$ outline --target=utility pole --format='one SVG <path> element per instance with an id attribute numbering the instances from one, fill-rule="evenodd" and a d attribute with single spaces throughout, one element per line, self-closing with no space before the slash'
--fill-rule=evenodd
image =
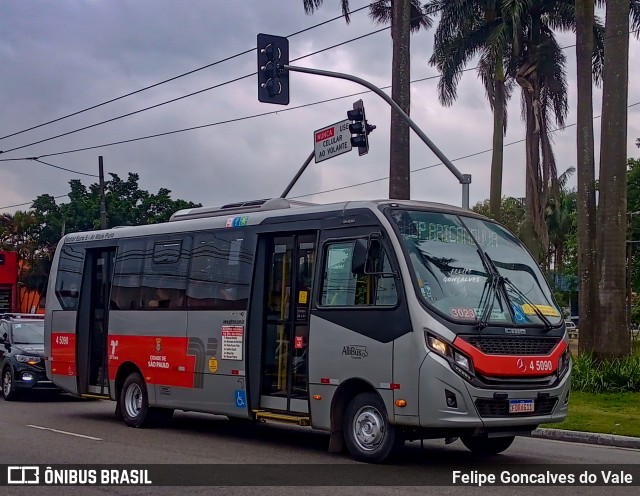
<path id="1" fill-rule="evenodd" d="M 105 200 L 105 189 L 104 180 L 103 161 L 103 157 L 99 155 L 99 184 L 100 206 L 100 225 L 101 229 L 106 229 L 107 227 L 106 207 Z"/>

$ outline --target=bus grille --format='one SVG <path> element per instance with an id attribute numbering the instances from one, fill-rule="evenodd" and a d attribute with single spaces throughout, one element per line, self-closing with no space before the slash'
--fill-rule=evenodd
<path id="1" fill-rule="evenodd" d="M 560 338 L 531 338 L 525 337 L 503 338 L 499 338 L 475 336 L 464 337 L 465 340 L 485 354 L 490 355 L 548 355 L 553 350 L 560 340 Z"/>
<path id="2" fill-rule="evenodd" d="M 509 413 L 509 400 L 487 399 L 480 398 L 475 401 L 476 407 L 481 417 L 506 417 L 533 416 L 550 415 L 552 412 L 557 402 L 557 397 L 548 397 L 544 398 L 535 398 L 535 411 L 522 413 Z"/>

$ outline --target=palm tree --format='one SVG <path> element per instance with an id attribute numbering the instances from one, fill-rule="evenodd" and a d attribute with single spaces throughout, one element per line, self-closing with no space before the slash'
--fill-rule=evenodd
<path id="1" fill-rule="evenodd" d="M 520 1 L 472 0 L 451 2 L 444 0 L 433 0 L 426 8 L 427 14 L 439 10 L 442 18 L 436 32 L 434 52 L 430 62 L 439 67 L 442 75 L 439 86 L 441 102 L 451 104 L 456 99 L 456 88 L 465 65 L 476 55 L 480 57 L 478 69 L 494 112 L 494 156 L 492 162 L 492 195 L 495 207 L 492 212 L 497 217 L 502 167 L 501 147 L 504 128 L 500 124 L 505 117 L 505 105 L 515 80 L 522 90 L 523 114 L 526 124 L 526 211 L 524 241 L 538 259 L 542 260 L 543 251 L 548 245 L 548 232 L 544 219 L 544 210 L 550 193 L 558 195 L 557 173 L 550 135 L 551 124 L 563 126 L 567 112 L 567 86 L 564 66 L 566 59 L 555 37 L 554 30 L 571 30 L 575 28 L 575 6 L 568 0 L 540 0 Z M 594 50 L 594 70 L 601 69 L 602 50 Z M 598 33 L 597 40 L 602 40 L 602 27 L 596 19 L 593 29 Z"/>
<path id="2" fill-rule="evenodd" d="M 392 77 L 392 98 L 406 114 L 410 115 L 410 49 L 409 34 L 423 28 L 431 28 L 432 22 L 428 16 L 424 15 L 420 0 L 376 0 L 370 6 L 370 17 L 377 23 L 391 23 L 391 32 L 393 44 Z M 390 143 L 390 165 L 389 198 L 400 199 L 410 199 L 409 129 L 409 125 L 392 109 L 391 116 Z M 323 0 L 302 0 L 306 14 L 311 14 L 323 4 Z M 341 0 L 341 8 L 346 21 L 350 23 L 349 10 L 349 0 Z"/>
<path id="3" fill-rule="evenodd" d="M 440 13 L 441 19 L 435 34 L 434 51 L 428 63 L 437 67 L 442 75 L 438 86 L 440 102 L 444 105 L 451 106 L 457 97 L 457 86 L 465 66 L 475 56 L 479 55 L 478 73 L 483 82 L 494 120 L 490 191 L 490 214 L 499 221 L 502 200 L 503 139 L 507 124 L 506 104 L 512 93 L 513 79 L 508 79 L 505 73 L 505 68 L 513 56 L 514 28 L 513 19 L 503 16 L 499 0 L 449 2 L 448 0 L 430 0 L 425 7 L 425 12 L 429 14 Z"/>
<path id="4" fill-rule="evenodd" d="M 559 193 L 558 197 L 551 197 L 548 201 L 545 215 L 550 237 L 550 244 L 552 247 L 554 271 L 556 275 L 562 275 L 564 266 L 564 252 L 566 238 L 573 228 L 574 220 L 574 216 L 576 209 L 576 192 L 567 190 L 567 183 L 569 179 L 575 172 L 576 168 L 572 166 L 567 169 L 558 178 L 558 183 Z"/>
<path id="5" fill-rule="evenodd" d="M 594 36 L 591 28 L 594 18 L 594 0 L 576 0 L 576 51 L 577 73 L 577 183 L 578 265 L 579 312 L 581 317 L 579 351 L 593 350 L 596 330 L 595 318 L 597 305 L 596 292 L 597 288 L 596 273 L 596 253 L 595 248 L 596 224 L 595 172 L 593 118 L 592 55 L 594 44 Z"/>
<path id="6" fill-rule="evenodd" d="M 600 329 L 610 329 L 601 319 L 608 318 L 610 313 L 608 309 L 603 312 L 599 305 L 603 291 L 612 286 L 619 286 L 621 282 L 603 281 L 599 276 L 599 268 L 609 255 L 596 249 L 596 238 L 602 235 L 602 229 L 608 225 L 607 219 L 596 218 L 595 175 L 592 86 L 589 76 L 592 71 L 592 62 L 593 36 L 590 28 L 594 17 L 594 0 L 575 0 L 576 10 L 576 40 L 577 80 L 577 141 L 578 175 L 578 251 L 579 303 L 581 327 L 580 351 L 595 352 L 599 355 Z M 637 38 L 640 25 L 640 1 L 630 0 L 629 7 L 632 28 Z M 624 196 L 614 187 L 615 192 L 612 197 L 607 187 L 601 193 L 601 201 L 620 212 L 620 206 L 614 207 Z M 613 27 L 609 25 L 608 30 L 615 35 L 608 42 L 621 42 L 628 47 L 628 43 L 617 37 Z M 605 271 L 601 277 L 617 277 L 613 273 Z M 624 131 L 607 126 L 607 132 Z M 615 54 L 619 47 L 611 45 L 610 51 Z M 606 3 L 602 0 L 597 0 L 596 4 L 601 7 Z M 627 334 L 619 328 L 619 324 L 614 324 L 621 334 Z M 627 8 L 618 1 L 616 8 Z M 602 142 L 608 142 L 608 138 L 603 135 Z M 610 301 L 611 296 L 605 296 L 603 300 Z M 604 182 L 610 183 L 610 175 Z M 628 24 L 623 33 L 628 32 Z"/>
<path id="7" fill-rule="evenodd" d="M 630 353 L 630 343 L 627 332 L 625 301 L 626 290 L 625 277 L 625 255 L 627 224 L 626 163 L 628 75 L 629 31 L 630 3 L 623 1 L 608 1 L 606 9 L 605 70 L 603 80 L 602 127 L 601 131 L 599 208 L 596 247 L 597 258 L 596 269 L 600 292 L 597 322 L 601 328 L 594 342 L 594 350 L 599 358 L 619 357 Z"/>

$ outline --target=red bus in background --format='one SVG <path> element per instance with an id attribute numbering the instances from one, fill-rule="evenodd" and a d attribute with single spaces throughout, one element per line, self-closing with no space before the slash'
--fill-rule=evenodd
<path id="1" fill-rule="evenodd" d="M 6 251 L 0 251 L 0 313 L 17 311 L 17 288 L 19 269 L 18 260 L 18 256 L 16 252 Z"/>

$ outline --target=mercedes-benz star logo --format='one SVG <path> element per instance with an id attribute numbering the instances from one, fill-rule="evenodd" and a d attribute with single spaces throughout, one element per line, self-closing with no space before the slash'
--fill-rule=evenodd
<path id="1" fill-rule="evenodd" d="M 523 372 L 526 371 L 526 367 L 522 358 L 519 358 L 517 361 L 517 366 L 519 370 Z"/>

